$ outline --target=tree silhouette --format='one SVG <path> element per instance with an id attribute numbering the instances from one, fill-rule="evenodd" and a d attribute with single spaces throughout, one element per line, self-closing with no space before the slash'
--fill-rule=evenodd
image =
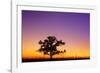
<path id="1" fill-rule="evenodd" d="M 58 54 L 66 52 L 66 50 L 62 51 L 57 50 L 57 46 L 65 45 L 65 42 L 62 42 L 62 40 L 59 40 L 59 42 L 55 36 L 49 36 L 43 41 L 40 40 L 39 43 L 41 46 L 39 50 L 37 51 L 45 53 L 43 54 L 45 55 L 50 55 L 50 59 L 52 59 L 52 56 Z"/>

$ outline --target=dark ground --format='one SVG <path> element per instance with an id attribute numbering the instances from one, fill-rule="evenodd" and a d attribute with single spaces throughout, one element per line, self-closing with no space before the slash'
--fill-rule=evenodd
<path id="1" fill-rule="evenodd" d="M 68 59 L 62 58 L 60 58 L 56 59 L 58 58 L 48 59 L 31 59 L 33 58 L 27 59 L 22 59 L 23 64 L 25 62 L 39 62 L 52 61 L 62 61 L 75 60 L 89 60 L 91 58 L 88 57 L 86 58 L 66 58 Z"/>

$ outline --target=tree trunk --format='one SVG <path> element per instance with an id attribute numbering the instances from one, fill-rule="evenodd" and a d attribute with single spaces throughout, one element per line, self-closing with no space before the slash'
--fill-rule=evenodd
<path id="1" fill-rule="evenodd" d="M 52 52 L 50 52 L 50 58 L 52 61 Z"/>
<path id="2" fill-rule="evenodd" d="M 50 55 L 50 59 L 52 59 L 52 55 Z"/>

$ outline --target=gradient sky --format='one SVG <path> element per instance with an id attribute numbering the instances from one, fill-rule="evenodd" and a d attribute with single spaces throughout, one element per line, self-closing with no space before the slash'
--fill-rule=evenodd
<path id="1" fill-rule="evenodd" d="M 57 36 L 55 37 L 59 40 L 63 40 L 66 44 L 60 47 L 59 46 L 59 50 L 61 50 L 66 49 L 66 53 L 53 56 L 54 57 L 62 57 L 66 58 L 71 57 L 89 57 L 90 55 L 90 44 L 89 46 L 90 42 L 89 43 L 90 39 L 90 14 L 88 13 L 83 13 L 67 12 L 59 12 L 37 11 L 26 10 L 22 10 L 22 57 L 25 58 L 47 58 L 50 56 L 46 55 L 41 54 L 43 53 L 36 52 L 40 47 L 39 43 L 38 45 L 39 40 L 43 40 L 48 36 Z"/>

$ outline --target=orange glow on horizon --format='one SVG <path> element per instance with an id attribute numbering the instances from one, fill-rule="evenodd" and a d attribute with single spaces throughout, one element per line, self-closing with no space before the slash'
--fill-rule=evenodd
<path id="1" fill-rule="evenodd" d="M 89 50 L 85 50 L 81 49 L 83 50 L 79 49 L 71 48 L 66 47 L 66 53 L 55 55 L 54 54 L 53 58 L 69 58 L 69 57 L 73 58 L 77 57 L 81 57 L 85 58 L 86 57 L 90 57 L 90 53 L 89 55 L 90 51 Z M 22 53 L 22 57 L 25 58 L 31 58 L 35 59 L 44 58 L 50 58 L 50 56 L 48 55 L 44 55 L 44 54 L 37 51 L 39 49 L 39 45 L 37 48 L 33 47 L 35 48 L 31 47 L 30 49 L 23 49 L 24 51 Z M 62 50 L 65 49 L 63 46 Z M 57 48 L 60 50 L 62 49 Z M 73 50 L 74 49 L 76 50 Z"/>

